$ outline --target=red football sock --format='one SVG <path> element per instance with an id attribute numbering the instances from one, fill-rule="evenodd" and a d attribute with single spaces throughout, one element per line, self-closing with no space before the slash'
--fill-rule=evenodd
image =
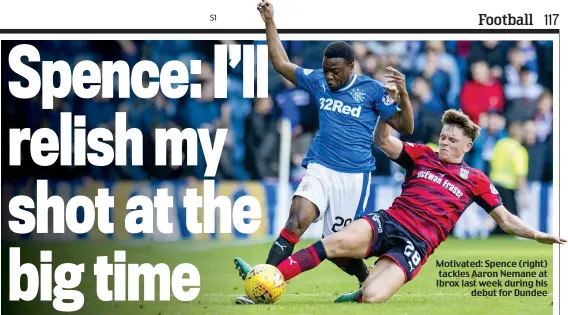
<path id="1" fill-rule="evenodd" d="M 312 246 L 300 250 L 280 263 L 277 267 L 282 273 L 286 281 L 294 277 L 303 272 L 314 268 L 320 264 L 321 260 L 318 256 L 313 244 Z"/>
<path id="2" fill-rule="evenodd" d="M 299 238 L 297 235 L 290 231 L 284 228 L 284 229 L 281 230 L 280 237 L 281 237 L 287 241 L 292 245 L 294 245 L 298 243 L 299 242 Z"/>

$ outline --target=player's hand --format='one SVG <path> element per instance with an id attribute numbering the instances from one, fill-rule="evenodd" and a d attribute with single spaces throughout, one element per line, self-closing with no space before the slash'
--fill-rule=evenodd
<path id="1" fill-rule="evenodd" d="M 557 236 L 552 235 L 540 232 L 538 232 L 535 237 L 535 240 L 540 243 L 547 244 L 563 244 L 567 242 L 568 241 L 564 239 Z"/>
<path id="2" fill-rule="evenodd" d="M 400 103 L 400 94 L 398 93 L 398 89 L 393 85 L 387 85 L 385 87 L 390 97 L 394 99 L 396 103 Z"/>
<path id="3" fill-rule="evenodd" d="M 273 18 L 274 9 L 272 5 L 272 4 L 265 0 L 262 0 L 257 6 L 257 11 L 258 9 L 260 13 L 262 18 L 265 23 L 272 20 Z"/>
<path id="4" fill-rule="evenodd" d="M 407 95 L 408 93 L 406 89 L 406 80 L 405 75 L 400 72 L 392 67 L 389 66 L 385 69 L 390 73 L 386 75 L 387 80 L 388 79 L 387 83 L 395 85 L 400 95 Z"/>

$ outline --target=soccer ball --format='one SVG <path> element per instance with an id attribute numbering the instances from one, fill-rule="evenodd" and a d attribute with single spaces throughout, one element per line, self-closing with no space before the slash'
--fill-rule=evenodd
<path id="1" fill-rule="evenodd" d="M 275 266 L 267 264 L 258 264 L 247 275 L 245 281 L 245 291 L 248 297 L 258 304 L 271 304 L 276 302 L 280 298 L 284 291 L 285 287 L 285 281 L 283 276 L 279 270 Z"/>

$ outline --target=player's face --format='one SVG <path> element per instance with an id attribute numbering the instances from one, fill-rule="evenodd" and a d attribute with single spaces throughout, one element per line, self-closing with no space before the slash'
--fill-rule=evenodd
<path id="1" fill-rule="evenodd" d="M 440 135 L 439 142 L 439 157 L 441 161 L 453 163 L 457 163 L 461 162 L 465 153 L 471 149 L 472 143 L 471 139 L 464 135 L 463 131 L 460 127 L 453 125 L 445 125 L 442 130 Z"/>
<path id="2" fill-rule="evenodd" d="M 322 66 L 327 84 L 330 90 L 334 91 L 338 90 L 344 86 L 348 81 L 351 77 L 352 71 L 353 73 L 354 63 L 350 63 L 342 58 L 328 58 L 324 57 L 323 60 Z"/>

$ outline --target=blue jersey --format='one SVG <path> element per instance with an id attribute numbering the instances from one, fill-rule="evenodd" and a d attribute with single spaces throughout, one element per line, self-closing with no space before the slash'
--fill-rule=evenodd
<path id="1" fill-rule="evenodd" d="M 375 160 L 372 154 L 373 133 L 378 117 L 385 121 L 398 111 L 398 106 L 388 94 L 386 88 L 379 82 L 364 75 L 355 75 L 346 86 L 335 92 L 330 91 L 321 69 L 317 70 L 306 69 L 298 67 L 295 73 L 297 86 L 311 95 L 319 106 L 319 130 L 302 162 L 302 166 L 306 167 L 309 163 L 317 163 L 336 171 L 348 173 L 361 173 L 375 170 Z"/>

